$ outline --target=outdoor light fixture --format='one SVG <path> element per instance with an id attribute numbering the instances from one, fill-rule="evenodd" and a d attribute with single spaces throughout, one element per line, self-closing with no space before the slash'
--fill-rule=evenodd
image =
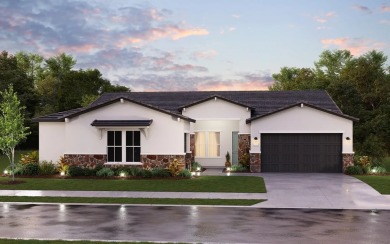
<path id="1" fill-rule="evenodd" d="M 202 168 L 198 167 L 197 166 L 196 171 L 201 171 L 201 169 Z"/>
<path id="2" fill-rule="evenodd" d="M 8 173 L 8 170 L 4 170 L 3 174 L 4 173 L 6 175 L 8 175 L 9 171 Z"/>
<path id="3" fill-rule="evenodd" d="M 200 176 L 200 171 L 198 171 L 197 173 L 196 171 L 196 176 Z"/>
<path id="4" fill-rule="evenodd" d="M 120 172 L 120 177 L 126 177 L 126 173 L 124 172 Z"/>
<path id="5" fill-rule="evenodd" d="M 350 137 L 346 137 L 346 140 L 351 140 Z"/>
<path id="6" fill-rule="evenodd" d="M 254 137 L 252 141 L 252 143 L 254 146 L 258 146 L 259 144 L 259 138 L 258 137 Z"/>
<path id="7" fill-rule="evenodd" d="M 230 172 L 228 171 L 231 171 L 231 169 L 232 168 L 228 167 L 227 166 L 226 171 Z"/>
<path id="8" fill-rule="evenodd" d="M 227 176 L 230 176 L 231 172 L 229 170 L 227 173 Z"/>
<path id="9" fill-rule="evenodd" d="M 60 174 L 61 176 L 65 176 L 65 172 L 63 171 L 61 171 Z"/>

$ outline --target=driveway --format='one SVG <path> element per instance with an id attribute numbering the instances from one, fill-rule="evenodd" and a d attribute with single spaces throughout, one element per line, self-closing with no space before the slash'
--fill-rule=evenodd
<path id="1" fill-rule="evenodd" d="M 268 208 L 306 208 L 329 209 L 390 209 L 390 195 L 382 195 L 368 185 L 353 177 L 342 174 L 325 174 L 315 173 L 311 174 L 305 173 L 261 173 L 260 176 L 264 178 L 267 190 L 267 197 L 268 201 L 257 204 L 253 207 Z"/>

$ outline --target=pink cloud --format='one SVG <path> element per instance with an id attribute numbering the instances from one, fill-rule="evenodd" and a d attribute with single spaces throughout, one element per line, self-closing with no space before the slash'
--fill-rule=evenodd
<path id="1" fill-rule="evenodd" d="M 383 5 L 381 8 L 381 11 L 384 12 L 390 12 L 390 6 Z"/>
<path id="2" fill-rule="evenodd" d="M 244 82 L 236 81 L 233 81 L 229 82 L 212 82 L 198 85 L 196 90 L 205 91 L 224 91 L 237 90 L 241 91 L 260 90 L 268 90 L 268 84 L 259 82 L 260 81 L 248 81 Z"/>
<path id="3" fill-rule="evenodd" d="M 89 53 L 98 49 L 98 46 L 97 46 L 93 44 L 84 44 L 80 45 L 62 46 L 60 46 L 57 50 L 58 53 L 69 52 L 85 53 Z"/>
<path id="4" fill-rule="evenodd" d="M 323 44 L 324 48 L 336 47 L 339 49 L 344 49 L 348 50 L 354 55 L 360 55 L 374 49 L 382 49 L 385 45 L 384 43 L 376 42 L 375 42 L 371 40 L 358 39 L 348 38 L 336 38 L 332 39 L 322 39 L 321 42 Z"/>
<path id="5" fill-rule="evenodd" d="M 334 17 L 335 16 L 335 12 L 329 12 L 325 14 L 326 15 L 318 16 L 314 17 L 314 19 L 315 21 L 323 24 L 324 23 L 328 22 L 329 20 L 330 19 Z"/>
<path id="6" fill-rule="evenodd" d="M 177 40 L 191 36 L 209 35 L 209 33 L 206 29 L 200 28 L 192 28 L 186 29 L 175 26 L 171 25 L 157 28 L 152 28 L 144 33 L 138 34 L 133 34 L 133 36 L 124 36 L 118 39 L 115 46 L 122 48 L 130 45 L 147 41 L 153 41 L 165 38 L 169 38 L 173 40 Z"/>

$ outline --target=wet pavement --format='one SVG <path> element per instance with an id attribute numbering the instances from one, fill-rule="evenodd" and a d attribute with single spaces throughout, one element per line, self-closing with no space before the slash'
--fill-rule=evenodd
<path id="1" fill-rule="evenodd" d="M 5 238 L 62 239 L 115 240 L 142 241 L 200 242 L 237 243 L 381 243 L 388 243 L 390 220 L 390 211 L 348 210 L 288 209 L 223 208 L 187 206 L 174 207 L 106 205 L 23 204 L 0 203 L 0 237 Z"/>

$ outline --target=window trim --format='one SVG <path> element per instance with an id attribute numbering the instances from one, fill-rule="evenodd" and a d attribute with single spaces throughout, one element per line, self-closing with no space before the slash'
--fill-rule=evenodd
<path id="1" fill-rule="evenodd" d="M 106 143 L 106 150 L 107 160 L 106 165 L 143 165 L 142 160 L 142 134 L 140 129 L 121 129 L 111 128 L 113 129 L 108 129 L 106 134 L 107 138 Z M 118 162 L 112 161 L 108 161 L 108 148 L 114 146 L 108 146 L 108 133 L 111 132 L 115 132 L 117 131 L 121 132 L 121 151 L 122 161 Z M 139 147 L 140 149 L 140 153 L 139 157 L 140 161 L 134 162 L 127 162 L 126 153 L 128 147 Z M 139 146 L 127 146 L 126 141 L 126 132 L 127 132 L 130 131 L 139 132 L 140 137 L 139 142 Z"/>

